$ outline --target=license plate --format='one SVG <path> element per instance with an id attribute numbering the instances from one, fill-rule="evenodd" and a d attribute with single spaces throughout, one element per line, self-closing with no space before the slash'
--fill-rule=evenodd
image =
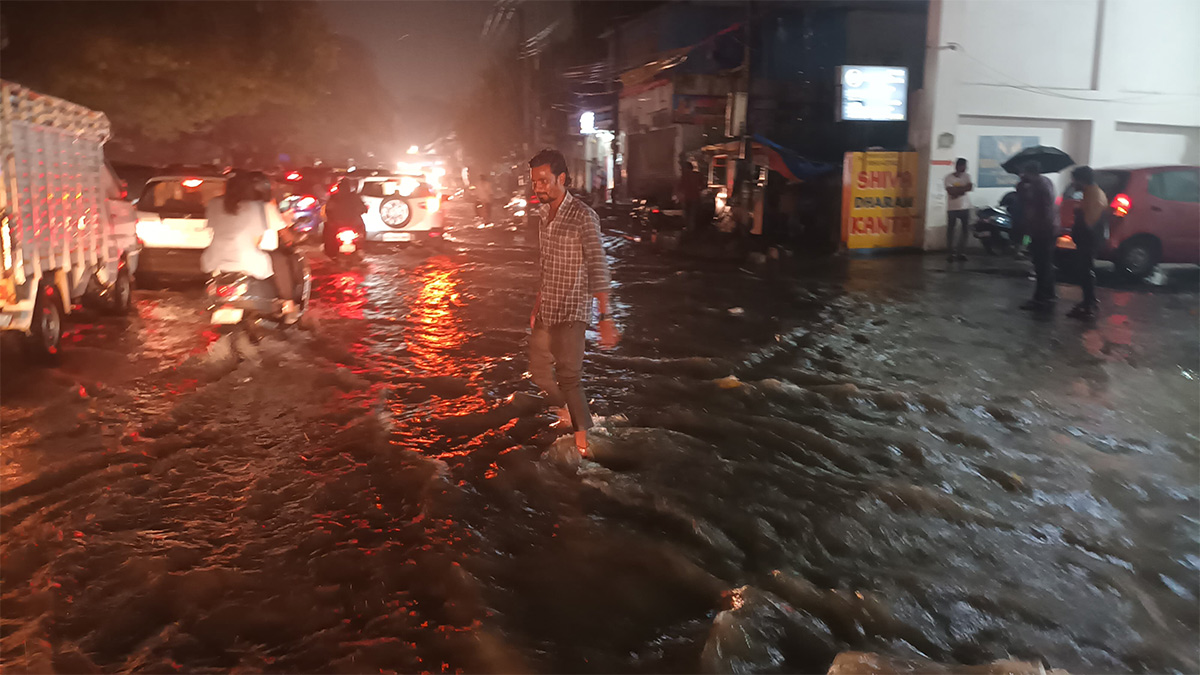
<path id="1" fill-rule="evenodd" d="M 339 252 L 344 253 L 353 253 L 356 249 L 356 245 L 352 244 L 341 244 L 339 247 Z"/>
<path id="2" fill-rule="evenodd" d="M 213 324 L 224 325 L 235 324 L 241 321 L 243 314 L 243 310 L 239 308 L 228 308 L 225 307 L 214 310 L 211 322 Z"/>
<path id="3" fill-rule="evenodd" d="M 412 241 L 412 233 L 402 232 L 400 233 L 383 233 L 381 237 L 382 241 L 389 242 L 408 242 Z"/>

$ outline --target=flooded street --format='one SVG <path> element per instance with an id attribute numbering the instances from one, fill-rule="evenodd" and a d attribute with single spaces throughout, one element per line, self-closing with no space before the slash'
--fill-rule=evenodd
<path id="1" fill-rule="evenodd" d="M 536 251 L 510 233 L 460 219 L 445 249 L 378 250 L 355 268 L 337 269 L 314 251 L 316 327 L 270 336 L 239 364 L 210 330 L 201 287 L 138 290 L 136 314 L 126 321 L 75 316 L 57 369 L 34 369 L 4 350 L 0 652 L 10 672 L 728 672 L 824 672 L 837 652 L 850 649 L 973 665 L 1011 655 L 1075 672 L 1196 672 L 1200 559 L 1197 291 L 1194 272 L 1163 287 L 1101 288 L 1101 318 L 1090 326 L 1061 316 L 1079 291 L 1064 284 L 1059 315 L 1042 319 L 1014 310 L 1033 288 L 1011 263 L 985 257 L 952 267 L 936 256 L 810 263 L 795 275 L 759 275 L 729 263 L 659 257 L 617 236 L 607 237 L 622 344 L 613 351 L 588 353 L 584 379 L 599 421 L 593 463 L 560 446 L 526 376 L 525 342 L 537 278 Z"/>

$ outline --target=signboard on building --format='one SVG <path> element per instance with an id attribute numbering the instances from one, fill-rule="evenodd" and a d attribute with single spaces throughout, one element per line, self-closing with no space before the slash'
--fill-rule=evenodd
<path id="1" fill-rule="evenodd" d="M 875 66 L 840 66 L 839 71 L 839 121 L 906 121 L 907 115 L 908 71 L 906 67 Z"/>
<path id="2" fill-rule="evenodd" d="M 1018 176 L 1009 173 L 1002 168 L 1002 164 L 1025 148 L 1038 145 L 1040 140 L 1037 136 L 993 136 L 979 136 L 978 184 L 979 188 L 1015 187 L 1019 180 Z"/>
<path id="3" fill-rule="evenodd" d="M 726 106 L 726 96 L 674 94 L 672 105 L 672 118 L 674 123 L 723 127 L 725 122 Z"/>
<path id="4" fill-rule="evenodd" d="M 846 154 L 843 169 L 843 195 L 842 224 L 843 240 L 850 249 L 878 249 L 911 247 L 917 244 L 918 213 L 916 200 L 918 156 L 916 152 L 864 152 Z"/>

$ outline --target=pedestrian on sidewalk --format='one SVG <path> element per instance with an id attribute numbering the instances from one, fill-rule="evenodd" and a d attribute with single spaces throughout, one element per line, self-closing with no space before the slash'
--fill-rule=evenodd
<path id="1" fill-rule="evenodd" d="M 964 157 L 956 160 L 955 171 L 944 178 L 944 186 L 948 196 L 947 207 L 947 234 L 948 260 L 952 262 L 956 260 L 966 260 L 965 251 L 968 239 L 971 204 L 967 193 L 973 191 L 974 186 L 970 175 L 967 171 L 968 163 Z M 961 223 L 961 230 L 957 250 L 954 241 L 955 222 Z"/>
<path id="2" fill-rule="evenodd" d="M 610 274 L 606 255 L 602 246 L 599 219 L 595 211 L 569 193 L 566 160 L 560 151 L 546 148 L 528 161 L 533 189 L 541 204 L 539 234 L 539 290 L 530 320 L 530 370 L 535 384 L 545 391 L 560 420 L 574 430 L 576 448 L 584 457 L 589 456 L 587 432 L 593 425 L 581 380 L 586 330 L 591 320 L 593 296 L 598 302 L 601 346 L 607 349 L 615 346 L 621 337 L 609 312 Z"/>
<path id="3" fill-rule="evenodd" d="M 1033 298 L 1021 306 L 1021 310 L 1036 311 L 1046 311 L 1052 309 L 1056 301 L 1054 254 L 1057 229 L 1057 219 L 1053 183 L 1041 173 L 1040 166 L 1036 161 L 1031 161 L 1022 168 L 1021 179 L 1017 187 L 1018 197 L 1021 204 L 1022 220 L 1025 232 L 1031 239 L 1029 250 L 1035 268 L 1036 284 Z"/>
<path id="4" fill-rule="evenodd" d="M 681 176 L 676 191 L 679 200 L 683 208 L 687 231 L 691 234 L 697 233 L 699 229 L 701 195 L 706 185 L 704 177 L 698 172 L 690 161 L 684 159 L 680 164 Z"/>
<path id="5" fill-rule="evenodd" d="M 1074 187 L 1082 193 L 1079 207 L 1075 211 L 1071 235 L 1076 247 L 1077 270 L 1083 295 L 1082 301 L 1068 313 L 1069 318 L 1090 319 L 1095 317 L 1098 307 L 1095 290 L 1094 256 L 1103 225 L 1108 213 L 1108 198 L 1095 181 L 1093 168 L 1081 165 L 1072 171 L 1072 180 Z"/>

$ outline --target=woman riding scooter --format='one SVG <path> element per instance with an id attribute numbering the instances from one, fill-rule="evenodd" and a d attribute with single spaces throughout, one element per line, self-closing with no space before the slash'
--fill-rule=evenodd
<path id="1" fill-rule="evenodd" d="M 285 322 L 292 323 L 298 316 L 295 300 L 294 270 L 296 262 L 290 252 L 292 242 L 291 233 L 272 197 L 270 179 L 260 172 L 236 172 L 227 179 L 224 198 L 210 200 L 206 209 L 207 222 L 213 234 L 212 242 L 201 256 L 201 268 L 207 273 L 242 273 L 261 280 L 271 279 L 283 304 L 282 314 Z"/>

